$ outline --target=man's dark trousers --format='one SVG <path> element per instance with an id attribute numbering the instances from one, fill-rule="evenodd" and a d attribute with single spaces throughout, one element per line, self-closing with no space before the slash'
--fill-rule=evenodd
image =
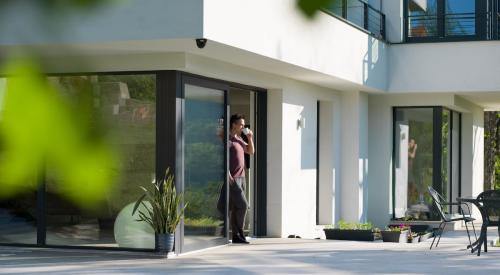
<path id="1" fill-rule="evenodd" d="M 232 232 L 233 238 L 239 235 L 243 239 L 245 238 L 243 230 L 248 204 L 247 200 L 245 196 L 245 177 L 234 179 L 236 180 L 230 184 L 230 200 L 229 204 L 231 213 L 230 218 Z"/>

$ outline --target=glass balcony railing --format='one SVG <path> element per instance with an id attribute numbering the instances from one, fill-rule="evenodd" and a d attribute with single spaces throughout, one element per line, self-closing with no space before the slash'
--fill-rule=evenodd
<path id="1" fill-rule="evenodd" d="M 349 23 L 365 30 L 377 38 L 385 40 L 385 15 L 364 1 L 360 0 L 333 0 L 328 8 L 323 9 L 325 12 L 333 16 L 341 18 Z"/>

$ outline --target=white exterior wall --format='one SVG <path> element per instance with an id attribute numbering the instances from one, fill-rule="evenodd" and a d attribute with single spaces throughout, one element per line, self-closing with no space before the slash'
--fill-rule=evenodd
<path id="1" fill-rule="evenodd" d="M 0 45 L 14 45 L 68 43 L 88 43 L 120 41 L 192 38 L 203 37 L 203 0 L 140 0 L 112 1 L 108 4 L 102 4 L 90 9 L 77 9 L 60 11 L 56 9 L 52 9 L 53 14 L 48 14 L 40 5 L 34 4 L 39 0 L 25 0 L 21 1 L 10 1 L 8 5 L 3 4 L 0 13 Z"/>
<path id="2" fill-rule="evenodd" d="M 317 73 L 335 77 L 337 79 L 325 82 L 317 75 L 295 75 L 301 80 L 314 82 L 320 85 L 344 85 L 341 81 L 346 81 L 352 84 L 365 85 L 365 89 L 386 90 L 387 61 L 386 56 L 386 45 L 382 42 L 355 28 L 325 13 L 319 12 L 314 20 L 309 20 L 297 11 L 296 0 L 256 0 L 252 1 L 238 0 L 204 0 L 204 37 L 219 43 L 307 69 Z M 269 70 L 263 66 L 262 71 Z"/>
<path id="3" fill-rule="evenodd" d="M 308 238 L 320 237 L 319 233 L 315 231 L 316 219 L 316 144 L 317 122 L 317 100 L 334 103 L 340 100 L 337 93 L 333 91 L 289 80 L 285 85 L 283 91 L 283 134 L 282 138 L 283 164 L 282 176 L 283 200 L 283 231 L 280 237 L 285 237 L 291 234 L 299 235 Z M 336 176 L 332 176 L 320 184 L 334 190 Z M 297 127 L 297 121 L 300 117 L 304 117 L 306 122 L 305 129 Z M 330 195 L 324 203 L 335 205 L 335 197 Z M 335 170 L 335 164 L 333 160 L 326 169 Z M 334 133 L 339 131 L 339 125 L 333 124 L 332 129 Z M 333 147 L 333 133 L 327 143 Z M 336 109 L 330 113 L 334 116 L 339 113 Z M 269 159 L 274 157 L 268 154 Z M 334 121 L 333 117 L 328 118 Z"/>
<path id="4" fill-rule="evenodd" d="M 471 42 L 431 43 L 392 45 L 389 52 L 390 67 L 388 93 L 417 92 L 422 93 L 449 92 L 453 93 L 462 92 L 474 93 L 500 91 L 500 60 L 499 41 L 477 41 Z"/>

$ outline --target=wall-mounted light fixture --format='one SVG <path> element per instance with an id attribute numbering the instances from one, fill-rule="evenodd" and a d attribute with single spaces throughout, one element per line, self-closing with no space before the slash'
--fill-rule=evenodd
<path id="1" fill-rule="evenodd" d="M 305 122 L 306 124 L 305 117 L 300 116 L 298 120 L 297 121 L 297 128 L 300 129 L 298 128 L 304 129 L 305 127 Z"/>

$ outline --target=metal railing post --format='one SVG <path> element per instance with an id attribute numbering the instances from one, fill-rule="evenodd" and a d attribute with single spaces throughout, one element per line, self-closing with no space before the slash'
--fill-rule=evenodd
<path id="1" fill-rule="evenodd" d="M 368 6 L 366 2 L 361 2 L 363 3 L 364 17 L 364 29 L 367 30 L 368 30 Z"/>
<path id="2" fill-rule="evenodd" d="M 385 18 L 385 14 L 381 14 L 381 20 L 380 31 L 380 35 L 385 41 L 386 37 L 386 33 Z"/>

